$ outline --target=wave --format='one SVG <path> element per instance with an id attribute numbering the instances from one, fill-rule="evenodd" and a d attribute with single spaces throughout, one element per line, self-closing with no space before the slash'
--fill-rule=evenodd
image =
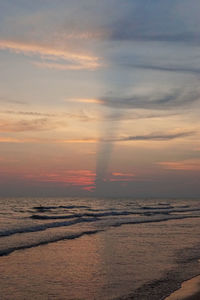
<path id="1" fill-rule="evenodd" d="M 69 215 L 39 215 L 35 214 L 30 217 L 30 218 L 35 219 L 43 220 L 50 219 L 64 219 L 75 218 L 92 217 L 98 218 L 99 217 L 116 216 L 121 216 L 137 214 L 139 213 L 135 211 L 134 212 L 126 211 L 117 212 L 119 211 L 113 211 L 111 212 L 87 213 L 81 213 Z"/>
<path id="2" fill-rule="evenodd" d="M 42 245 L 46 245 L 47 244 L 64 240 L 70 240 L 74 239 L 79 238 L 85 235 L 90 235 L 95 234 L 104 230 L 89 230 L 91 231 L 86 231 L 75 234 L 68 235 L 66 236 L 58 237 L 47 240 L 34 243 L 30 244 L 13 247 L 1 250 L 0 251 L 0 256 L 6 256 L 10 254 L 15 251 L 20 250 L 24 250 L 30 248 L 37 247 Z"/>
<path id="3" fill-rule="evenodd" d="M 18 234 L 31 232 L 42 231 L 51 228 L 61 227 L 68 226 L 84 222 L 95 222 L 101 220 L 101 217 L 121 216 L 125 216 L 138 215 L 146 217 L 151 217 L 161 215 L 161 220 L 169 219 L 178 217 L 180 220 L 183 216 L 174 214 L 170 215 L 172 213 L 176 213 L 195 212 L 200 211 L 200 208 L 187 208 L 183 206 L 182 208 L 170 209 L 169 210 L 165 209 L 155 209 L 155 207 L 150 206 L 146 212 L 143 205 L 143 212 L 140 207 L 140 209 L 133 211 L 115 211 L 92 213 L 89 212 L 69 215 L 45 215 L 35 214 L 30 216 L 30 218 L 38 220 L 67 220 L 62 222 L 53 222 L 44 224 L 34 225 L 28 227 L 20 228 L 15 228 L 7 230 L 0 231 L 0 237 L 4 237 L 9 236 L 14 234 Z M 138 223 L 142 223 L 144 220 L 130 222 L 133 224 Z M 148 222 L 154 222 L 155 218 L 149 218 Z M 192 217 L 192 215 L 185 215 L 184 214 L 184 218 L 188 217 Z M 59 206 L 54 206 L 57 207 Z"/>
<path id="4" fill-rule="evenodd" d="M 30 216 L 31 219 L 44 220 L 62 219 L 66 219 L 79 218 L 83 216 L 84 215 L 78 214 L 72 215 L 52 216 L 46 215 L 42 215 L 32 214 L 34 215 Z"/>
<path id="5" fill-rule="evenodd" d="M 116 220 L 109 224 L 104 224 L 101 229 L 95 230 L 86 231 L 79 233 L 75 234 L 71 234 L 60 237 L 55 237 L 50 239 L 37 242 L 30 244 L 12 247 L 6 249 L 0 250 L 0 256 L 8 255 L 17 250 L 21 250 L 35 247 L 58 241 L 64 240 L 68 240 L 78 238 L 84 235 L 93 234 L 108 230 L 110 228 L 115 227 L 119 227 L 125 225 L 143 224 L 148 223 L 155 223 L 173 220 L 177 220 L 189 218 L 199 218 L 199 215 L 192 215 L 188 216 L 184 215 L 185 216 L 178 216 L 156 217 L 151 219 L 121 220 Z M 50 223 L 42 225 L 21 229 L 17 229 L 9 231 L 1 232 L 1 236 L 7 236 L 18 233 L 25 233 L 41 231 L 50 228 L 60 227 L 72 225 L 77 223 L 86 222 L 92 222 L 100 219 L 93 219 L 78 219 L 73 221 L 61 222 Z"/>
<path id="6" fill-rule="evenodd" d="M 62 205 L 58 206 L 35 206 L 32 208 L 38 211 L 46 211 L 54 209 L 61 209 L 59 208 L 68 209 L 83 208 L 87 209 L 89 208 L 88 206 L 80 205 L 67 205 L 65 206 Z"/>
<path id="7" fill-rule="evenodd" d="M 171 212 L 165 211 L 160 212 L 162 211 L 157 211 L 151 212 L 153 211 L 148 211 L 140 214 L 146 216 L 161 215 L 170 215 Z"/>
<path id="8" fill-rule="evenodd" d="M 171 205 L 167 206 L 162 205 L 164 206 L 159 207 L 161 206 L 142 206 L 139 208 L 146 210 L 159 210 L 168 209 L 172 209 L 175 207 L 173 206 L 169 206 Z"/>
<path id="9" fill-rule="evenodd" d="M 171 206 L 165 207 L 159 208 L 161 207 L 154 207 L 144 206 L 139 209 L 137 209 L 133 211 L 113 211 L 95 212 L 73 213 L 70 215 L 46 215 L 34 214 L 29 217 L 33 219 L 44 220 L 48 220 L 67 219 L 78 218 L 91 217 L 96 218 L 114 216 L 121 216 L 138 215 L 151 216 L 159 214 L 169 215 L 171 213 L 179 213 L 184 212 L 182 213 L 189 212 L 200 211 L 200 208 L 191 208 L 187 209 L 186 207 L 175 208 Z"/>
<path id="10" fill-rule="evenodd" d="M 22 228 L 17 228 L 9 230 L 1 231 L 0 232 L 0 237 L 4 237 L 9 236 L 16 234 L 28 233 L 33 232 L 43 231 L 51 228 L 62 227 L 68 226 L 80 223 L 87 222 L 94 222 L 98 220 L 97 218 L 81 218 L 77 219 L 63 222 L 57 222 L 49 223 L 38 225 Z"/>
<path id="11" fill-rule="evenodd" d="M 189 218 L 199 218 L 200 216 L 192 215 L 188 216 L 184 215 L 186 216 L 174 216 L 162 217 L 150 219 L 136 220 L 132 220 L 116 222 L 116 223 L 111 225 L 111 227 L 118 227 L 123 225 L 136 224 L 153 223 L 168 221 L 173 220 L 179 220 Z"/>

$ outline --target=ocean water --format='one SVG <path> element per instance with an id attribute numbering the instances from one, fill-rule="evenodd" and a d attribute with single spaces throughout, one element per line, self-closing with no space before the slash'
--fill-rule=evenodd
<path id="1" fill-rule="evenodd" d="M 183 200 L 179 199 L 116 199 L 74 198 L 0 198 L 0 299 L 94 299 L 163 299 L 179 286 L 182 281 L 190 278 L 200 273 L 199 261 L 200 257 L 200 201 L 192 199 Z"/>

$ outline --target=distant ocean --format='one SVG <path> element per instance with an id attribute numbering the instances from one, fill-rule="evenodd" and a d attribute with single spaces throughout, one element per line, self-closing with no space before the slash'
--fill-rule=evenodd
<path id="1" fill-rule="evenodd" d="M 77 299 L 142 299 L 163 299 L 179 286 L 182 281 L 190 278 L 200 273 L 199 261 L 200 257 L 200 201 L 192 199 L 185 200 L 167 199 L 155 199 L 137 200 L 133 199 L 57 198 L 0 198 L 0 299 L 4 300 L 33 299 Z"/>

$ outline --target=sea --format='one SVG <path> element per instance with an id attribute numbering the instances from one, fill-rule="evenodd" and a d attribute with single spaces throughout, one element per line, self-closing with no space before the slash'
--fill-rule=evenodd
<path id="1" fill-rule="evenodd" d="M 122 300 L 132 299 L 151 300 L 159 300 L 164 299 L 175 290 L 179 288 L 183 281 L 200 274 L 200 201 L 196 199 L 159 199 L 105 198 L 80 198 L 76 197 L 54 198 L 0 198 L 0 300 L 43 300 L 47 299 L 88 300 L 94 299 L 105 300 L 109 299 Z"/>

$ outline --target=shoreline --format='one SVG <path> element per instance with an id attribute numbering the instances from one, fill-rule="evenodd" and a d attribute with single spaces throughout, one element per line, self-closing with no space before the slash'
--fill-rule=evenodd
<path id="1" fill-rule="evenodd" d="M 200 298 L 200 275 L 198 275 L 188 280 L 182 282 L 181 287 L 163 300 L 199 300 Z"/>

